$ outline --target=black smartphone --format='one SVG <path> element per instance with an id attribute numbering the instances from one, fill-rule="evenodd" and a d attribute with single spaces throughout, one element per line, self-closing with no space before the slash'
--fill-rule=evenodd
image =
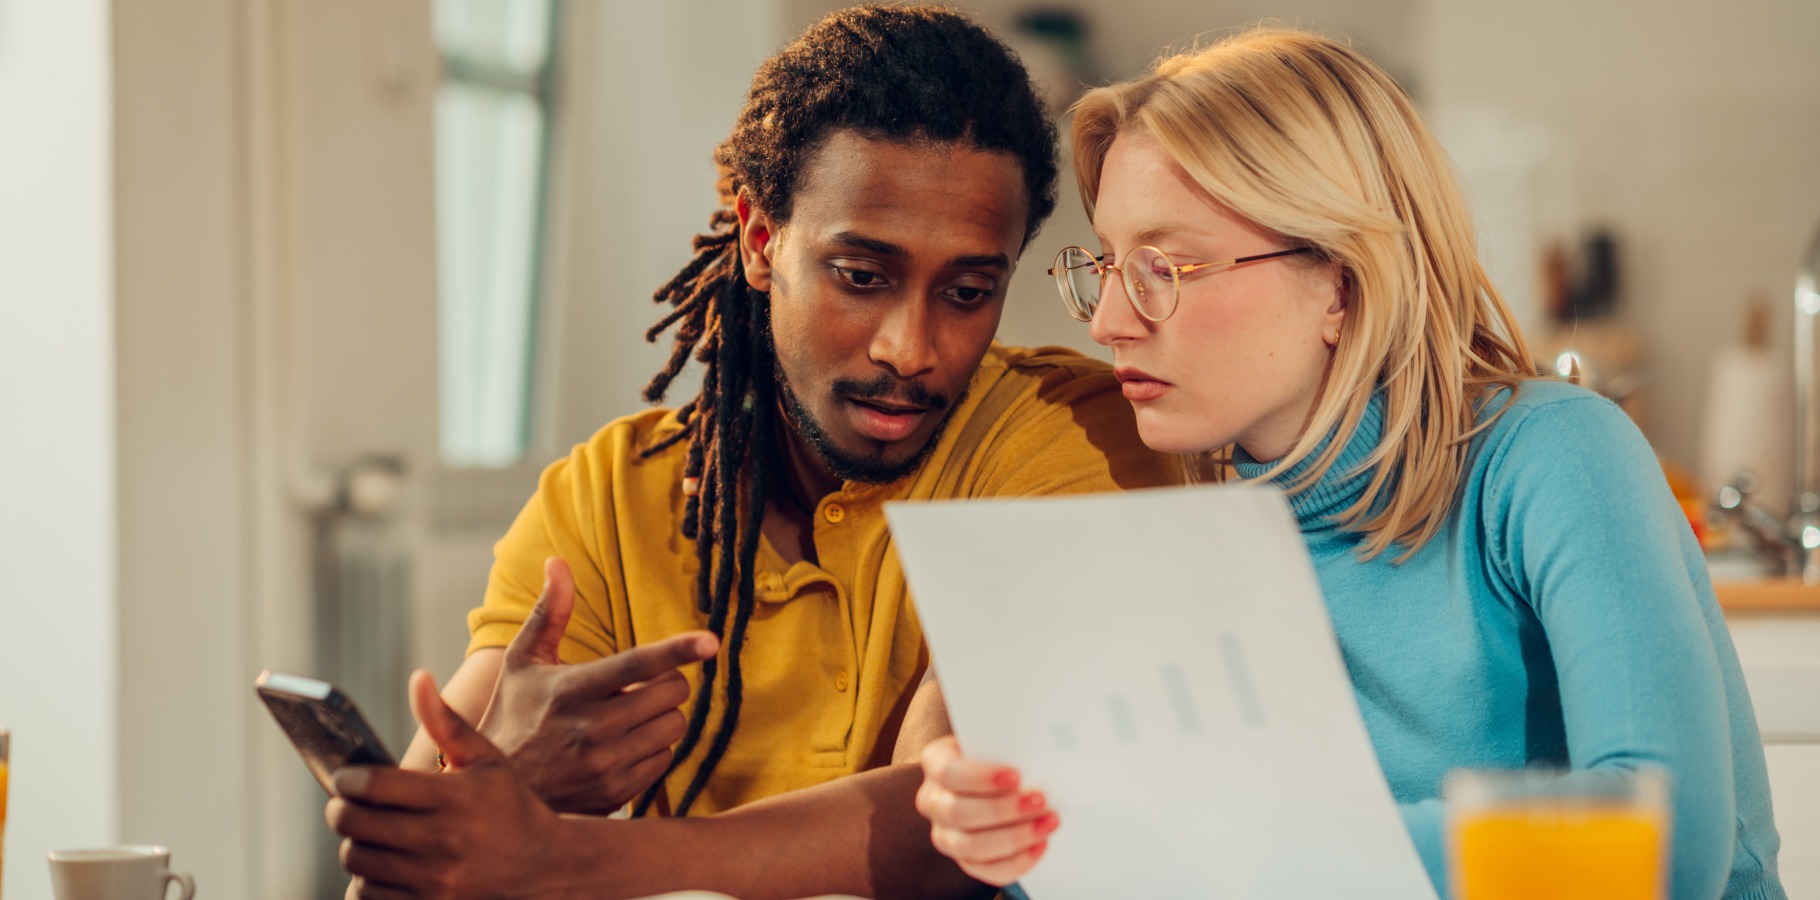
<path id="1" fill-rule="evenodd" d="M 331 794 L 330 776 L 339 766 L 363 764 L 396 766 L 396 761 L 350 698 L 329 682 L 304 677 L 274 673 L 267 670 L 257 677 L 255 689 L 323 789 Z"/>

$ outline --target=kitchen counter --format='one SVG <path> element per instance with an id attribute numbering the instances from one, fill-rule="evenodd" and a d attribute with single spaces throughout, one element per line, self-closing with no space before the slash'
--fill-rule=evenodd
<path id="1" fill-rule="evenodd" d="M 1788 896 L 1820 896 L 1820 805 L 1812 801 L 1820 795 L 1820 705 L 1814 698 L 1820 695 L 1820 586 L 1807 586 L 1797 580 L 1735 578 L 1715 579 L 1714 586 L 1736 648 L 1763 738 L 1777 826 L 1783 840 L 1780 866 Z"/>
<path id="2" fill-rule="evenodd" d="M 1715 581 L 1714 586 L 1720 606 L 1727 614 L 1744 613 L 1820 613 L 1820 585 L 1806 585 L 1798 580 L 1784 579 L 1743 581 Z"/>

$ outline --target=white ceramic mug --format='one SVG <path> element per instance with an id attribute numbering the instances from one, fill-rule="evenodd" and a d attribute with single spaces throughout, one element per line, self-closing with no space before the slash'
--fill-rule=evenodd
<path id="1" fill-rule="evenodd" d="M 172 871 L 169 866 L 170 851 L 162 846 L 122 846 L 96 849 L 54 851 L 48 854 L 55 900 L 166 900 L 169 882 L 176 882 L 181 888 L 180 900 L 193 900 L 194 884 L 190 874 Z"/>

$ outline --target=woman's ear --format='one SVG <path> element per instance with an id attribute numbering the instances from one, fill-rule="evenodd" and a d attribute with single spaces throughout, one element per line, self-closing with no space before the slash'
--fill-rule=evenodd
<path id="1" fill-rule="evenodd" d="M 742 187 L 735 200 L 735 211 L 739 221 L 739 250 L 746 280 L 752 289 L 769 293 L 772 286 L 772 271 L 770 257 L 775 231 L 772 221 L 764 211 L 752 203 L 749 193 Z"/>
<path id="2" fill-rule="evenodd" d="M 1338 262 L 1330 263 L 1333 274 L 1332 299 L 1321 320 L 1322 341 L 1329 347 L 1337 347 L 1345 324 L 1346 313 L 1351 304 L 1353 289 L 1353 278 L 1351 272 Z"/>

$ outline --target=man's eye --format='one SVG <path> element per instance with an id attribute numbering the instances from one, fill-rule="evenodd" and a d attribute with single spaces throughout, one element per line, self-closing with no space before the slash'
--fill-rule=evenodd
<path id="1" fill-rule="evenodd" d="M 841 267 L 836 267 L 835 270 L 841 278 L 851 286 L 859 288 L 867 288 L 876 287 L 884 284 L 884 277 L 878 273 L 866 270 Z"/>
<path id="2" fill-rule="evenodd" d="M 951 291 L 951 296 L 960 303 L 967 305 L 979 304 L 991 298 L 993 293 L 992 289 L 969 286 L 955 286 Z"/>

